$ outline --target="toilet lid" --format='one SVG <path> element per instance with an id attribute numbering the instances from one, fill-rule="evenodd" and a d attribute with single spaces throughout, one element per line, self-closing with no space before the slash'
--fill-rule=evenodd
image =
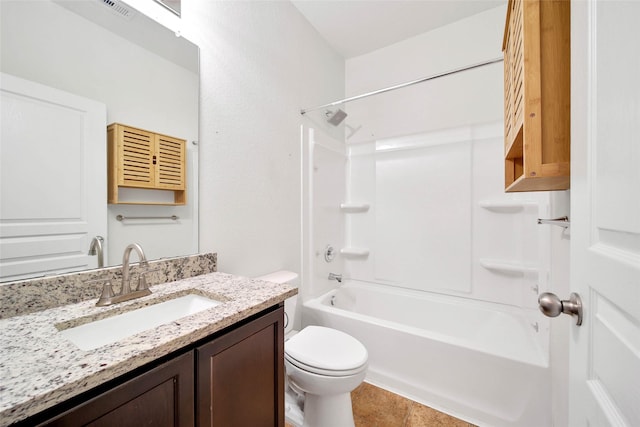
<path id="1" fill-rule="evenodd" d="M 328 373 L 335 371 L 337 375 L 343 374 L 343 371 L 357 371 L 367 363 L 368 355 L 366 348 L 355 338 L 343 332 L 334 329 L 318 326 L 308 326 L 285 342 L 285 356 L 293 363 L 298 365 L 302 368 L 309 368 L 313 371 Z"/>

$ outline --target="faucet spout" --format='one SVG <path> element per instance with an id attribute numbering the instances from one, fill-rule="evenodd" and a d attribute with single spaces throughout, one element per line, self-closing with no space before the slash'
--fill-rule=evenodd
<path id="1" fill-rule="evenodd" d="M 88 255 L 97 255 L 98 268 L 104 267 L 103 243 L 104 239 L 103 237 L 98 235 L 98 236 L 93 237 L 88 251 Z"/>
<path id="2" fill-rule="evenodd" d="M 146 256 L 141 246 L 137 242 L 127 246 L 124 251 L 122 267 L 122 286 L 118 295 L 114 295 L 109 279 L 99 279 L 98 282 L 104 282 L 102 293 L 96 304 L 98 306 L 106 306 L 146 296 L 152 294 L 144 278 L 144 274 L 150 271 L 141 272 L 139 283 L 135 291 L 131 291 L 130 280 L 130 260 L 131 252 L 135 251 L 138 256 L 140 266 L 147 267 L 148 263 Z"/>
<path id="3" fill-rule="evenodd" d="M 331 280 L 335 280 L 339 283 L 343 282 L 342 281 L 342 274 L 329 273 L 328 279 Z"/>
<path id="4" fill-rule="evenodd" d="M 148 264 L 145 253 L 139 243 L 132 243 L 127 246 L 124 251 L 123 257 L 122 268 L 122 286 L 120 294 L 123 295 L 127 294 L 131 292 L 130 281 L 130 275 L 129 268 L 131 251 L 135 251 L 137 253 L 141 266 L 147 266 Z"/>

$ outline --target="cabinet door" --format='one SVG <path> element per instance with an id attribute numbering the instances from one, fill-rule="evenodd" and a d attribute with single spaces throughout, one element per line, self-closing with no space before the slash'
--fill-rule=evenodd
<path id="1" fill-rule="evenodd" d="M 193 352 L 189 352 L 120 385 L 41 425 L 58 427 L 75 426 L 109 427 L 170 426 L 190 427 L 194 425 L 194 411 L 193 404 L 194 388 L 193 377 L 194 359 Z"/>
<path id="2" fill-rule="evenodd" d="M 156 142 L 155 142 L 157 157 L 157 162 L 155 163 L 155 176 L 156 188 L 171 190 L 184 190 L 186 187 L 185 170 L 186 160 L 186 147 L 185 140 L 171 137 L 164 135 L 155 135 Z"/>
<path id="3" fill-rule="evenodd" d="M 276 310 L 221 337 L 197 349 L 197 391 L 196 414 L 197 426 L 209 426 L 230 427 L 234 426 L 269 427 L 284 425 L 284 346 L 283 307 Z"/>
<path id="4" fill-rule="evenodd" d="M 117 150 L 118 156 L 117 184 L 120 186 L 128 186 L 140 188 L 154 188 L 155 184 L 155 172 L 154 165 L 156 162 L 154 134 L 139 129 L 122 126 L 116 126 L 117 134 Z"/>

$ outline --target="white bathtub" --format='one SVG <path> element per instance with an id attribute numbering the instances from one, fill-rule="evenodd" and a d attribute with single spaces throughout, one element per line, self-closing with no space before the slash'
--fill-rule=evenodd
<path id="1" fill-rule="evenodd" d="M 477 301 L 362 282 L 350 281 L 320 297 L 303 303 L 303 323 L 328 326 L 347 332 L 361 341 L 369 351 L 368 381 L 427 405 L 481 426 L 523 426 L 542 427 L 551 425 L 548 359 L 535 336 L 536 332 L 518 309 Z"/>

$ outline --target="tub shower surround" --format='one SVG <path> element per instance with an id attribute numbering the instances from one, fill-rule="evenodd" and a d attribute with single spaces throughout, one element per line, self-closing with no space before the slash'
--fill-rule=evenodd
<path id="1" fill-rule="evenodd" d="M 119 289 L 122 278 L 122 266 L 114 266 L 105 268 L 6 283 L 0 285 L 0 319 L 32 313 L 64 305 L 77 303 L 90 299 L 96 299 L 100 296 L 102 284 L 97 283 L 87 284 L 87 282 L 98 279 L 111 279 L 115 289 Z M 150 271 L 145 275 L 148 285 L 171 282 L 217 271 L 217 253 L 208 253 L 188 256 L 148 261 L 149 266 L 141 269 L 137 263 L 132 263 L 130 269 L 131 277 L 135 279 L 141 271 Z"/>
<path id="2" fill-rule="evenodd" d="M 302 326 L 321 325 L 344 331 L 361 341 L 369 351 L 367 381 L 474 424 L 510 427 L 550 425 L 550 402 L 549 321 L 538 311 L 537 294 L 549 289 L 549 229 L 537 225 L 536 219 L 550 216 L 549 194 L 502 194 L 502 123 L 497 121 L 347 144 L 347 152 L 336 150 L 329 137 L 320 132 L 310 134 L 305 164 L 306 185 L 312 195 L 308 200 L 307 270 L 312 272 L 303 282 Z M 330 263 L 321 256 L 328 242 L 340 254 Z M 328 279 L 329 273 L 342 273 L 344 279 L 340 286 Z"/>
<path id="3" fill-rule="evenodd" d="M 107 307 L 96 307 L 93 299 L 74 304 L 59 306 L 1 320 L 0 357 L 0 425 L 4 426 L 27 418 L 68 399 L 209 336 L 240 321 L 280 303 L 297 293 L 297 289 L 287 284 L 279 284 L 214 272 L 152 286 L 153 295 Z M 184 293 L 197 293 L 223 302 L 217 306 L 190 316 L 89 351 L 83 351 L 57 333 L 60 326 L 69 327 L 172 298 Z M 204 257 L 215 263 L 215 257 Z"/>

